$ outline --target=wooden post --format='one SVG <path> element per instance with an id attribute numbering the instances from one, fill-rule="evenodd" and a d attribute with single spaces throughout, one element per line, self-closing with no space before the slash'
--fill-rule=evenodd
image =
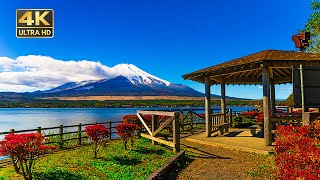
<path id="1" fill-rule="evenodd" d="M 262 69 L 262 76 L 263 94 L 263 103 L 264 121 L 264 133 L 265 145 L 270 146 L 271 144 L 271 128 L 270 119 L 269 114 L 270 116 L 269 109 L 270 109 L 269 104 L 270 88 L 270 84 L 269 79 L 270 81 L 269 73 L 269 69 L 268 67 L 264 65 Z"/>
<path id="2" fill-rule="evenodd" d="M 271 85 L 270 83 L 271 89 L 270 88 L 271 92 L 271 117 L 275 117 L 275 110 L 276 112 L 275 104 L 276 100 L 275 102 L 275 85 L 272 79 L 271 81 Z"/>
<path id="3" fill-rule="evenodd" d="M 233 109 L 229 108 L 229 125 L 230 123 L 232 126 L 233 121 L 232 123 L 232 119 L 233 113 L 232 115 L 232 110 Z"/>
<path id="4" fill-rule="evenodd" d="M 37 127 L 37 132 L 41 134 L 41 127 Z"/>
<path id="5" fill-rule="evenodd" d="M 193 133 L 194 126 L 193 125 L 193 114 L 191 110 L 189 112 L 191 127 L 191 133 Z"/>
<path id="6" fill-rule="evenodd" d="M 78 125 L 78 145 L 81 145 L 82 143 L 82 131 L 81 133 L 82 129 L 82 125 L 80 122 Z"/>
<path id="7" fill-rule="evenodd" d="M 10 129 L 10 132 L 13 133 L 15 132 L 15 129 Z"/>
<path id="8" fill-rule="evenodd" d="M 205 77 L 205 115 L 206 131 L 206 135 L 207 137 L 211 137 L 212 129 L 211 111 L 211 95 L 210 90 L 211 84 L 209 76 Z"/>
<path id="9" fill-rule="evenodd" d="M 225 82 L 221 83 L 221 113 L 223 113 L 223 119 L 224 117 L 223 121 L 226 122 L 226 114 L 225 99 L 225 83 L 223 83 Z"/>
<path id="10" fill-rule="evenodd" d="M 60 125 L 59 132 L 59 138 L 60 136 L 59 141 L 59 148 L 62 149 L 63 147 L 63 125 Z"/>
<path id="11" fill-rule="evenodd" d="M 152 115 L 152 133 L 156 131 L 158 129 L 159 123 L 158 116 L 156 115 Z M 153 145 L 159 144 L 157 142 L 153 141 L 152 142 Z M 156 136 L 157 138 L 157 135 Z"/>
<path id="12" fill-rule="evenodd" d="M 173 126 L 173 140 L 174 146 L 173 151 L 175 152 L 179 152 L 180 150 L 180 134 L 179 119 L 179 114 L 177 111 L 174 115 Z"/>
<path id="13" fill-rule="evenodd" d="M 300 76 L 301 92 L 301 97 L 302 109 L 302 113 L 305 112 L 306 112 L 305 100 L 304 85 L 304 78 L 303 71 L 304 73 L 303 69 L 303 65 L 301 63 L 300 65 Z"/>
<path id="14" fill-rule="evenodd" d="M 109 138 L 110 142 L 112 139 L 112 121 L 109 120 L 108 123 L 109 128 L 108 128 L 110 133 Z"/>

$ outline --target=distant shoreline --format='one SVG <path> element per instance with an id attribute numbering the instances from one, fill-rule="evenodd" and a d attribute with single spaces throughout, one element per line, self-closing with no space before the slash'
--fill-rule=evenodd
<path id="1" fill-rule="evenodd" d="M 194 100 L 198 101 L 200 100 L 204 100 L 204 97 L 198 97 L 178 96 L 77 96 L 75 97 L 49 97 L 41 98 L 39 99 L 48 100 L 55 100 L 74 101 L 109 101 L 107 100 L 114 101 L 119 101 L 126 100 L 130 101 L 135 100 Z M 210 98 L 213 100 L 218 100 L 218 98 Z"/>

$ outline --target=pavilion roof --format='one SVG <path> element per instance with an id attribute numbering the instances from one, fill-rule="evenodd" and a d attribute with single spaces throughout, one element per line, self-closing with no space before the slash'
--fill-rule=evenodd
<path id="1" fill-rule="evenodd" d="M 209 76 L 212 81 L 212 84 L 219 84 L 223 82 L 226 84 L 261 84 L 261 70 L 263 66 L 268 66 L 270 70 L 271 79 L 272 78 L 276 84 L 287 83 L 292 83 L 292 67 L 301 64 L 313 66 L 320 66 L 320 54 L 307 53 L 303 52 L 288 51 L 274 50 L 266 50 L 246 56 L 229 61 L 183 75 L 182 78 L 204 83 L 204 78 Z"/>

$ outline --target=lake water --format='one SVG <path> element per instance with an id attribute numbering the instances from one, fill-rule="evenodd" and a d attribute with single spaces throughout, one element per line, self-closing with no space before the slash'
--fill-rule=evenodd
<path id="1" fill-rule="evenodd" d="M 80 123 L 104 122 L 111 120 L 112 121 L 120 121 L 124 115 L 129 114 L 136 114 L 137 110 L 164 110 L 183 109 L 181 108 L 0 108 L 0 132 L 7 131 L 11 129 L 19 130 L 28 129 L 33 129 L 37 127 L 51 127 L 61 125 L 74 125 Z M 248 110 L 253 109 L 253 107 L 232 107 L 233 110 Z M 203 113 L 203 110 L 198 110 L 199 113 Z M 219 107 L 215 107 L 214 109 L 219 109 Z"/>
<path id="2" fill-rule="evenodd" d="M 29 129 L 33 129 L 39 127 L 52 127 L 62 125 L 75 125 L 79 123 L 92 123 L 96 121 L 98 122 L 115 121 L 120 121 L 124 115 L 129 114 L 136 114 L 137 110 L 166 110 L 183 109 L 181 108 L 0 108 L 0 132 L 8 131 L 11 129 L 20 130 Z M 237 111 L 242 110 L 250 110 L 255 108 L 253 107 L 232 107 L 232 109 Z M 202 107 L 201 109 L 196 111 L 198 113 L 203 113 L 204 111 Z M 0 140 L 4 138 L 4 135 L 0 136 Z M 219 107 L 215 107 L 214 109 L 219 109 Z"/>

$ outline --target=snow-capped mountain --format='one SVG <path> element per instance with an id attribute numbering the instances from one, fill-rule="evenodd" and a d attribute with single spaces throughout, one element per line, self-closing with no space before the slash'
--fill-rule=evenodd
<path id="1" fill-rule="evenodd" d="M 178 84 L 174 84 L 167 81 L 159 78 L 148 73 L 131 64 L 119 64 L 109 69 L 109 77 L 99 80 L 92 80 L 77 82 L 69 82 L 57 87 L 40 93 L 45 96 L 77 96 L 92 95 L 90 96 L 99 95 L 119 95 L 126 96 L 133 95 L 137 96 L 142 95 L 151 95 L 184 96 L 202 96 L 203 94 L 187 86 Z"/>

